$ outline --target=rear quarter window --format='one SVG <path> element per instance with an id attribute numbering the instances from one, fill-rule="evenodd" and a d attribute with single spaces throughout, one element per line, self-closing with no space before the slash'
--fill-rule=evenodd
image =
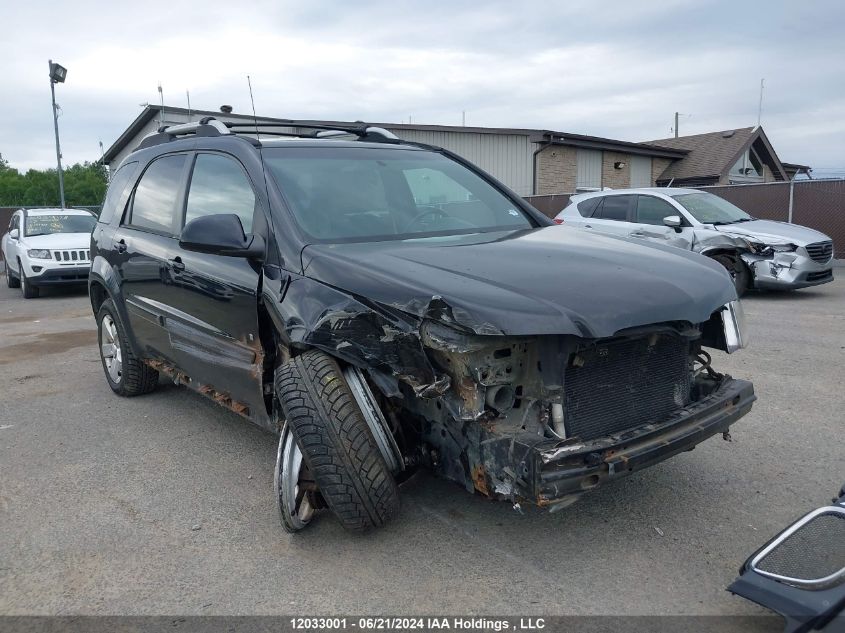
<path id="1" fill-rule="evenodd" d="M 597 196 L 579 202 L 576 206 L 581 216 L 587 218 L 592 217 L 602 198 Z"/>
<path id="2" fill-rule="evenodd" d="M 99 218 L 99 223 L 109 224 L 112 220 L 119 208 L 119 215 L 121 215 L 125 207 L 130 191 L 130 185 L 137 170 L 138 164 L 136 160 L 122 165 L 113 176 L 109 185 Z"/>

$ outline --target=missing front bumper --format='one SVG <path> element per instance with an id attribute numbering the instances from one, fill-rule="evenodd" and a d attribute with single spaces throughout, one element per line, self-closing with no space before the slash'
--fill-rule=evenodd
<path id="1" fill-rule="evenodd" d="M 514 500 L 525 500 L 542 507 L 551 506 L 612 480 L 650 466 L 690 449 L 715 434 L 726 433 L 731 425 L 749 412 L 756 397 L 751 383 L 725 376 L 719 388 L 707 397 L 680 410 L 671 418 L 662 423 L 650 424 L 583 443 L 576 438 L 560 442 L 522 435 L 510 438 L 490 436 L 483 441 L 483 468 L 472 473 L 478 490 L 478 478 L 484 477 L 483 488 Z"/>

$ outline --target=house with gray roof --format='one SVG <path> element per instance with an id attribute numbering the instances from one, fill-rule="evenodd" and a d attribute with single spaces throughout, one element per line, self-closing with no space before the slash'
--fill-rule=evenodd
<path id="1" fill-rule="evenodd" d="M 758 183 L 790 180 L 797 172 L 810 170 L 807 166 L 789 164 L 790 170 L 781 162 L 761 126 L 647 141 L 652 145 L 687 151 L 683 158 L 673 161 L 655 180 L 656 186 L 690 186 Z"/>

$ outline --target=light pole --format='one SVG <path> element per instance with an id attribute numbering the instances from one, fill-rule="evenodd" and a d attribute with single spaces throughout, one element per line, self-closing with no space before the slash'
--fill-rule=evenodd
<path id="1" fill-rule="evenodd" d="M 49 59 L 49 72 L 55 135 L 58 172 L 61 208 L 65 208 L 65 201 L 62 169 L 58 125 L 58 118 L 55 97 L 55 84 L 64 82 L 66 77 L 67 69 Z"/>

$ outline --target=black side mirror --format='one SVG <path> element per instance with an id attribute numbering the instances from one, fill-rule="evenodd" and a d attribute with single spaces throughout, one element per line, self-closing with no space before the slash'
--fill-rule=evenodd
<path id="1" fill-rule="evenodd" d="M 180 247 L 186 250 L 235 257 L 262 259 L 265 254 L 265 241 L 260 235 L 245 235 L 240 219 L 236 214 L 215 214 L 196 218 L 187 223 L 183 229 L 179 241 Z"/>

